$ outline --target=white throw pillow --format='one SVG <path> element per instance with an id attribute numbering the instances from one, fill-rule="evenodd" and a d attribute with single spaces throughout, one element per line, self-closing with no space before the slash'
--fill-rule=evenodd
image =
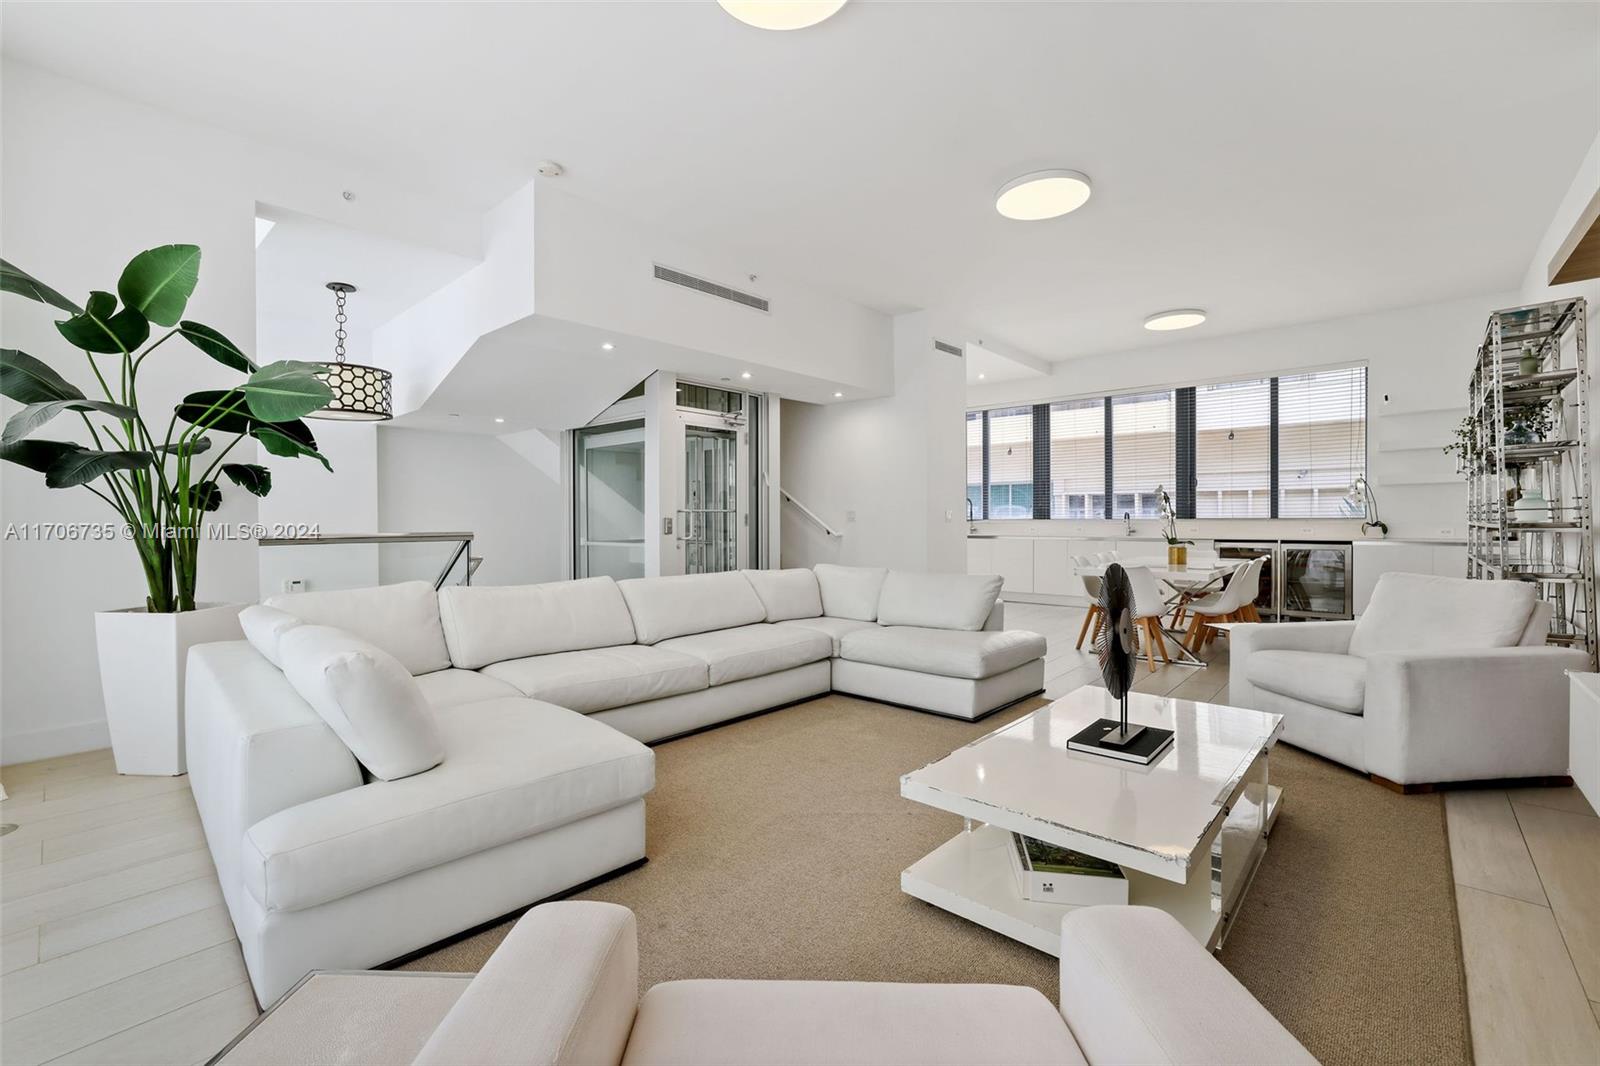
<path id="1" fill-rule="evenodd" d="M 824 611 L 816 575 L 811 570 L 802 568 L 778 570 L 748 570 L 743 572 L 765 606 L 767 622 L 820 617 Z"/>
<path id="2" fill-rule="evenodd" d="M 346 631 L 324 626 L 304 624 L 285 631 L 279 643 L 284 672 L 293 687 L 336 733 L 360 763 L 375 777 L 389 781 L 419 773 L 443 761 L 443 745 L 419 685 L 402 664 L 388 653 Z"/>
<path id="3" fill-rule="evenodd" d="M 241 628 L 248 642 L 275 667 L 283 668 L 280 645 L 283 636 L 291 629 L 305 624 L 302 620 L 284 611 L 262 605 L 253 605 L 244 609 L 239 616 Z"/>
<path id="4" fill-rule="evenodd" d="M 868 567 L 852 567 L 818 563 L 814 568 L 825 616 L 870 621 L 877 620 L 880 592 L 888 571 L 884 568 Z"/>
<path id="5" fill-rule="evenodd" d="M 884 581 L 879 598 L 877 622 L 885 626 L 908 626 L 938 629 L 972 631 L 982 630 L 1003 585 L 1001 576 L 909 573 L 891 570 Z"/>

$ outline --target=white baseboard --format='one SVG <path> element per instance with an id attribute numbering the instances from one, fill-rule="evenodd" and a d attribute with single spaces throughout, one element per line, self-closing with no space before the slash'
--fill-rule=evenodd
<path id="1" fill-rule="evenodd" d="M 0 765 L 10 765 L 110 747 L 109 731 L 106 720 L 102 718 L 49 729 L 6 735 L 0 739 Z"/>

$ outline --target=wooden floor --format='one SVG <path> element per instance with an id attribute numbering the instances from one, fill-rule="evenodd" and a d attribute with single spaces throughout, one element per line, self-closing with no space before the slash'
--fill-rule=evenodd
<path id="1" fill-rule="evenodd" d="M 100 751 L 0 769 L 9 798 L 0 804 L 0 821 L 20 826 L 0 840 L 0 1059 L 11 1066 L 45 1062 L 138 1064 L 204 1062 L 256 1015 L 255 1005 L 185 778 L 117 777 L 108 752 Z M 1600 821 L 1574 788 L 1448 793 L 1446 805 L 1458 897 L 1477 1062 L 1600 1062 Z M 1100 682 L 1092 651 L 1073 648 L 1083 616 L 1079 609 L 1008 603 L 1007 626 L 1038 631 L 1048 638 L 1046 696 Z M 1208 668 L 1140 665 L 1137 690 L 1204 701 L 1227 699 L 1228 657 L 1224 639 L 1206 651 Z"/>

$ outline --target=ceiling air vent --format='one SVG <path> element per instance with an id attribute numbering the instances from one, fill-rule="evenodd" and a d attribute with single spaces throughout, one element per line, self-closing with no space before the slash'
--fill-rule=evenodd
<path id="1" fill-rule="evenodd" d="M 767 299 L 667 267 L 658 264 L 654 266 L 654 278 L 764 312 L 771 311 Z"/>
<path id="2" fill-rule="evenodd" d="M 965 354 L 960 346 L 936 339 L 933 342 L 934 349 L 947 354 L 961 357 Z"/>

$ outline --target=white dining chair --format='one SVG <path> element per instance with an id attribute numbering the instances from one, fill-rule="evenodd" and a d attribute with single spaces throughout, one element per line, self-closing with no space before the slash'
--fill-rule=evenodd
<path id="1" fill-rule="evenodd" d="M 1100 565 L 1096 557 L 1088 556 L 1072 556 L 1072 562 L 1082 582 L 1089 601 L 1089 607 L 1082 625 L 1076 647 L 1081 650 L 1085 639 L 1089 635 L 1091 623 L 1093 623 L 1093 636 L 1097 639 L 1103 620 L 1103 612 L 1100 606 L 1100 599 L 1102 587 L 1102 577 L 1084 572 Z"/>
<path id="2" fill-rule="evenodd" d="M 1212 623 L 1228 621 L 1258 622 L 1261 618 L 1253 602 L 1259 592 L 1261 572 L 1266 560 L 1264 556 L 1252 559 L 1237 570 L 1224 589 L 1188 605 L 1190 624 L 1186 638 L 1186 645 L 1192 653 L 1198 655 L 1202 647 L 1213 639 L 1217 631 L 1210 627 Z"/>
<path id="3" fill-rule="evenodd" d="M 1164 663 L 1171 663 L 1162 631 L 1161 618 L 1167 608 L 1160 584 L 1148 567 L 1124 565 L 1124 569 L 1128 576 L 1133 595 L 1135 625 L 1144 630 L 1146 655 L 1150 671 L 1155 671 L 1155 655 L 1159 653 Z"/>

